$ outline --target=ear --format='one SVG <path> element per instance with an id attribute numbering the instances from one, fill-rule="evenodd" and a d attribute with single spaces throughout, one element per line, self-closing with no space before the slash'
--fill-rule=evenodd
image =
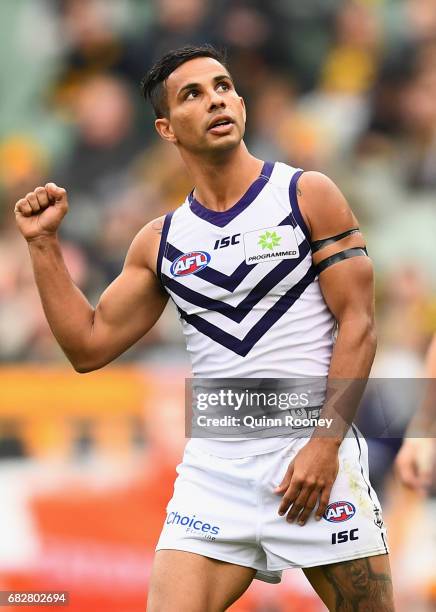
<path id="1" fill-rule="evenodd" d="M 155 120 L 155 126 L 156 130 L 161 138 L 166 141 L 175 144 L 177 140 L 172 129 L 170 121 L 168 118 L 159 118 Z"/>

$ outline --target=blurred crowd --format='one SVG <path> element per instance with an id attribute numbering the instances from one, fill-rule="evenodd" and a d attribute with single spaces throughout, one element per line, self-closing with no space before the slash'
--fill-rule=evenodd
<path id="1" fill-rule="evenodd" d="M 64 360 L 47 327 L 34 284 L 26 246 L 15 227 L 13 209 L 15 201 L 37 186 L 53 180 L 68 190 L 71 208 L 61 230 L 64 255 L 72 277 L 94 304 L 105 287 L 120 273 L 127 248 L 136 232 L 149 220 L 179 205 L 192 187 L 174 148 L 159 141 L 154 131 L 152 113 L 140 96 L 138 82 L 161 53 L 184 44 L 209 42 L 227 50 L 229 68 L 248 107 L 247 144 L 257 156 L 327 173 L 341 186 L 361 222 L 377 272 L 377 297 L 380 346 L 378 370 L 384 376 L 415 376 L 420 370 L 423 353 L 436 326 L 435 279 L 436 223 L 436 0 L 182 0 L 2 0 L 0 7 L 1 44 L 0 67 L 0 362 L 51 362 Z M 121 359 L 130 360 L 174 359 L 183 354 L 174 310 L 169 309 L 155 328 Z"/>

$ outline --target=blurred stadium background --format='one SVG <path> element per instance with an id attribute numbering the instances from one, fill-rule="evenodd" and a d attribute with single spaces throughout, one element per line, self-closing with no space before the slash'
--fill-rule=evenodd
<path id="1" fill-rule="evenodd" d="M 392 377 L 421 377 L 424 352 L 436 327 L 436 0 L 213 0 L 1 0 L 0 13 L 0 590 L 70 590 L 70 611 L 138 612 L 144 610 L 151 559 L 184 443 L 183 381 L 189 370 L 174 310 L 170 306 L 154 329 L 114 365 L 85 377 L 74 373 L 50 334 L 35 289 L 26 245 L 16 230 L 12 210 L 16 199 L 51 179 L 69 190 L 71 209 L 61 231 L 64 255 L 73 278 L 94 304 L 107 284 L 120 272 L 129 241 L 147 221 L 180 204 L 191 186 L 174 149 L 160 142 L 154 132 L 152 113 L 140 98 L 138 84 L 147 68 L 163 52 L 186 43 L 210 42 L 228 49 L 229 66 L 248 105 L 247 144 L 260 157 L 325 172 L 339 184 L 360 219 L 376 269 L 379 349 L 373 375 Z M 372 476 L 384 504 L 390 539 L 398 612 L 425 612 L 435 609 L 434 498 L 424 499 L 402 489 L 392 476 L 391 465 L 399 440 L 372 441 Z M 256 583 L 232 610 L 239 612 L 312 612 L 323 610 L 300 571 L 288 571 L 280 587 Z M 395 399 L 391 407 L 403 429 L 416 406 Z"/>

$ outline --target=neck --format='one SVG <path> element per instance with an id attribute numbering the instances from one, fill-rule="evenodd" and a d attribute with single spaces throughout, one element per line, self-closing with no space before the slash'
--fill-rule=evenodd
<path id="1" fill-rule="evenodd" d="M 182 150 L 181 154 L 195 185 L 195 198 L 208 208 L 215 211 L 222 212 L 228 209 L 241 198 L 248 188 L 260 174 L 263 162 L 249 153 L 244 143 L 232 151 L 228 151 L 220 157 L 213 158 L 197 157 Z"/>

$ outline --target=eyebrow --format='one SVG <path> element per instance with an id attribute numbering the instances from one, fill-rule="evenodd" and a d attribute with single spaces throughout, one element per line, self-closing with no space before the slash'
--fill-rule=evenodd
<path id="1" fill-rule="evenodd" d="M 200 87 L 200 83 L 189 83 L 185 85 L 177 92 L 177 97 L 184 92 L 188 90 L 194 89 Z M 220 74 L 222 75 L 218 75 L 213 78 L 214 83 L 216 83 L 224 79 L 229 80 L 233 85 L 233 80 L 229 74 Z"/>

